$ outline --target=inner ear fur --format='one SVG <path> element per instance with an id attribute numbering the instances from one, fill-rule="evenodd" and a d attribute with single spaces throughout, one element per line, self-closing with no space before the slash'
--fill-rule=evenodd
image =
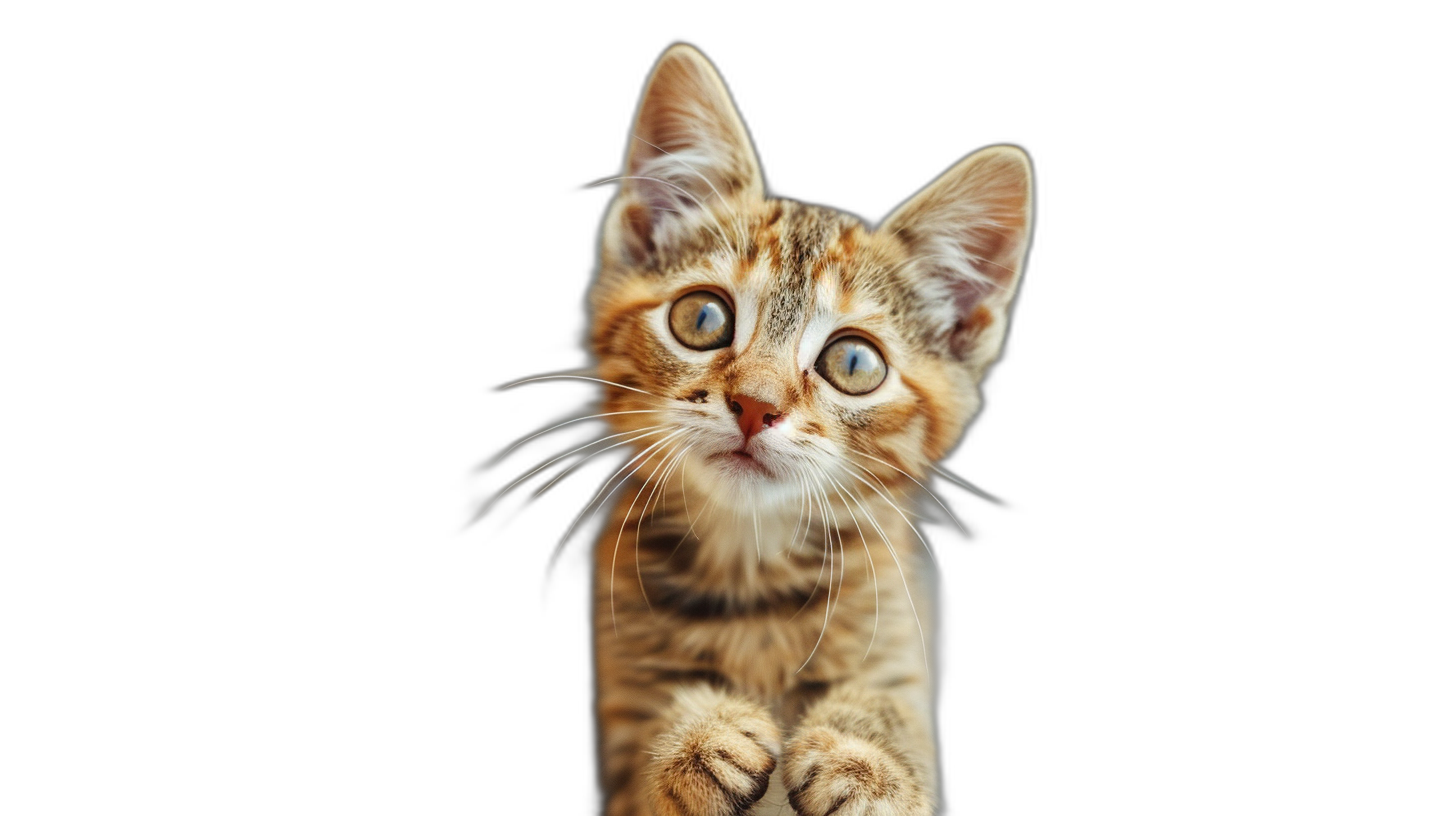
<path id="1" fill-rule="evenodd" d="M 1032 217 L 1032 170 L 1029 158 L 1019 147 L 998 144 L 969 154 L 894 211 L 878 230 L 903 242 L 914 260 L 907 268 L 910 285 L 921 295 L 933 322 L 957 355 L 979 367 L 995 359 L 1003 342 L 1009 310 L 1029 246 Z"/>
<path id="2" fill-rule="evenodd" d="M 724 83 L 707 58 L 690 45 L 678 44 L 668 49 L 659 60 L 647 82 L 629 140 L 620 191 L 608 220 L 608 249 L 630 264 L 641 263 L 714 216 L 714 211 L 744 197 L 763 198 L 763 181 L 751 141 Z"/>

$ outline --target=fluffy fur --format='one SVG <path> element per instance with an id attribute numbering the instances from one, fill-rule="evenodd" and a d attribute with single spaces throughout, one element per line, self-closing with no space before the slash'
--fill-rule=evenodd
<path id="1" fill-rule="evenodd" d="M 599 275 L 591 294 L 591 341 L 604 391 L 602 414 L 634 454 L 619 473 L 620 497 L 596 549 L 595 640 L 602 775 L 608 816 L 725 816 L 792 811 L 802 816 L 931 814 L 937 788 L 933 728 L 927 548 L 912 524 L 910 509 L 935 462 L 951 449 L 980 405 L 979 382 L 999 352 L 1030 233 L 1031 173 L 1026 155 L 1009 145 L 986 148 L 963 159 L 874 229 L 844 212 L 766 197 L 754 149 L 720 78 L 701 53 L 681 44 L 665 52 L 646 86 L 617 195 L 606 217 Z M 733 309 L 734 338 L 725 348 L 696 352 L 674 338 L 667 315 L 677 298 L 699 289 L 718 293 Z M 815 369 L 825 344 L 847 334 L 867 339 L 881 352 L 889 373 L 881 386 L 859 397 L 840 392 Z M 770 407 L 758 433 L 739 426 L 740 403 Z"/>

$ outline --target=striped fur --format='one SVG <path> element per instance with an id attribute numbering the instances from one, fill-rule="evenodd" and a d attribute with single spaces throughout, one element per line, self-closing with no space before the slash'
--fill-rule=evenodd
<path id="1" fill-rule="evenodd" d="M 698 51 L 677 45 L 663 56 L 645 90 L 618 195 L 607 215 L 599 276 L 592 292 L 592 342 L 612 431 L 634 441 L 624 489 L 595 553 L 595 640 L 602 778 L 608 816 L 729 816 L 751 812 L 899 816 L 933 813 L 937 786 L 932 720 L 931 587 L 925 546 L 911 523 L 911 508 L 932 464 L 953 446 L 980 405 L 979 382 L 1000 349 L 1030 229 L 1030 168 L 1021 151 L 990 147 L 967 157 L 874 229 L 844 212 L 766 197 L 754 150 L 719 77 Z M 666 315 L 678 296 L 701 288 L 721 294 L 735 311 L 733 344 L 714 351 L 693 351 L 674 339 Z M 869 340 L 881 351 L 890 371 L 882 386 L 859 397 L 839 392 L 814 370 L 824 345 L 847 331 Z M 778 420 L 749 439 L 733 414 L 735 394 L 773 406 Z"/>

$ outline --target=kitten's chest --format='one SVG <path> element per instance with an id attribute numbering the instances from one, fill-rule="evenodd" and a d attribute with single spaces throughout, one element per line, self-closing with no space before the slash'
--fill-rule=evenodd
<path id="1" fill-rule="evenodd" d="M 903 662 L 918 636 L 907 624 L 914 617 L 900 572 L 916 573 L 917 558 L 890 550 L 903 548 L 889 529 L 885 538 L 865 542 L 856 531 L 790 521 L 754 527 L 688 526 L 659 520 L 617 544 L 611 536 L 598 551 L 597 601 L 615 625 L 600 636 L 612 638 L 614 649 L 643 670 L 684 679 L 706 679 L 780 704 L 790 716 L 831 683 L 883 671 L 885 664 Z"/>

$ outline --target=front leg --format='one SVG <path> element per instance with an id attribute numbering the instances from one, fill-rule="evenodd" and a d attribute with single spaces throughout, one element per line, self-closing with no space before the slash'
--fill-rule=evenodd
<path id="1" fill-rule="evenodd" d="M 785 749 L 784 780 L 793 809 L 801 816 L 928 816 L 934 809 L 934 756 L 929 724 L 924 713 L 908 703 L 905 693 L 858 687 L 837 687 L 808 711 Z"/>
<path id="2" fill-rule="evenodd" d="M 780 730 L 763 706 L 700 683 L 671 690 L 612 686 L 603 699 L 602 726 L 606 816 L 741 816 L 763 796 L 781 752 Z"/>

